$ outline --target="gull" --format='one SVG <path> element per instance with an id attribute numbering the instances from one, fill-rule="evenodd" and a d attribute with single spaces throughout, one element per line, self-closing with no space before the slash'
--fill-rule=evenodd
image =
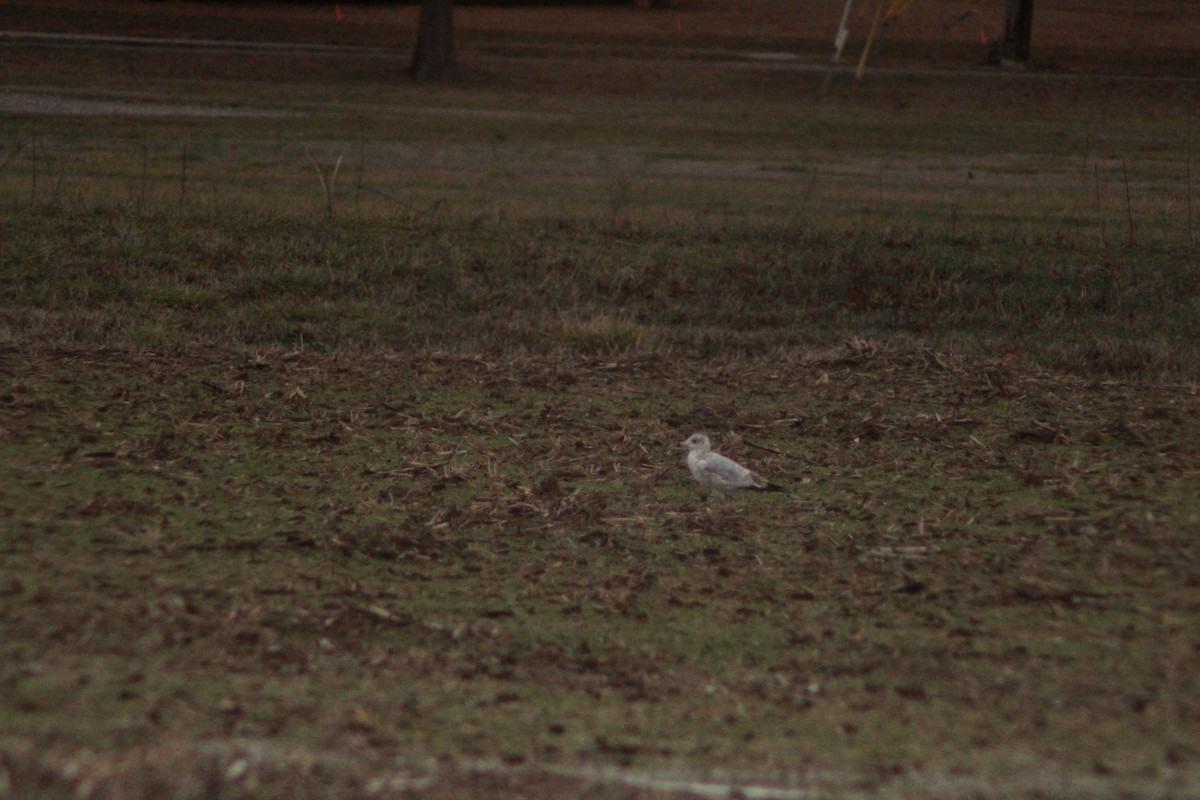
<path id="1" fill-rule="evenodd" d="M 694 479 L 703 487 L 717 491 L 747 490 L 752 491 L 785 491 L 781 486 L 769 482 L 757 474 L 731 459 L 712 451 L 708 437 L 701 433 L 694 433 L 681 445 L 688 450 L 687 465 Z"/>

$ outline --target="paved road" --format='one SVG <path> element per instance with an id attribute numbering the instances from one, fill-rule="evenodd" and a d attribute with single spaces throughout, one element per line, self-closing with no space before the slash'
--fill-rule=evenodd
<path id="1" fill-rule="evenodd" d="M 372 47 L 253 41 L 246 42 L 217 40 L 0 31 L 0 46 L 16 46 L 129 50 L 134 49 L 268 54 L 361 59 L 408 59 L 408 51 Z M 742 52 L 725 50 L 625 48 L 614 54 L 613 50 L 583 45 L 546 44 L 524 44 L 516 45 L 492 44 L 487 46 L 460 50 L 467 56 L 485 59 L 502 59 L 576 57 L 589 54 L 599 57 L 631 60 L 654 59 L 685 59 L 697 64 L 721 64 L 739 68 L 824 75 L 830 71 L 829 63 L 806 61 L 796 54 L 783 52 Z M 1013 80 L 1067 81 L 1115 80 L 1191 84 L 1200 84 L 1200 76 L 1169 76 L 1086 73 L 1016 69 L 978 68 L 974 69 L 901 66 L 897 67 L 872 67 L 867 72 L 868 76 L 962 78 Z M 853 66 L 842 65 L 833 68 L 836 75 L 853 75 Z"/>

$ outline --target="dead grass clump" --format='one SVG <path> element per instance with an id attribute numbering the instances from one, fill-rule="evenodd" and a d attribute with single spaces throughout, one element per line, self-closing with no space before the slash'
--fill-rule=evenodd
<path id="1" fill-rule="evenodd" d="M 626 317 L 602 314 L 581 319 L 573 315 L 560 319 L 556 330 L 548 332 L 570 350 L 586 354 L 600 356 L 631 355 L 655 350 L 653 329 Z"/>

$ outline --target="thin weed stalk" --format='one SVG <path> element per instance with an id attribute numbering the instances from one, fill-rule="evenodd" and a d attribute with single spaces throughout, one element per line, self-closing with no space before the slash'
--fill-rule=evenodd
<path id="1" fill-rule="evenodd" d="M 65 189 L 70 178 L 69 172 L 71 152 L 67 151 L 63 157 L 57 161 L 57 174 L 53 177 L 50 195 L 50 202 L 55 205 L 64 203 Z"/>
<path id="2" fill-rule="evenodd" d="M 355 213 L 360 212 L 360 200 L 365 177 L 365 133 L 360 126 L 359 143 L 359 150 L 358 169 L 355 190 Z"/>
<path id="3" fill-rule="evenodd" d="M 1193 215 L 1192 184 L 1192 153 L 1189 148 L 1186 163 L 1186 210 L 1187 228 L 1189 240 L 1194 244 L 1196 234 Z"/>
<path id="4" fill-rule="evenodd" d="M 38 153 L 39 143 L 36 134 L 31 140 L 31 144 L 30 148 L 31 154 L 31 167 L 30 198 L 29 203 L 31 207 L 35 205 L 38 179 Z"/>
<path id="5" fill-rule="evenodd" d="M 144 211 L 146 202 L 148 175 L 148 145 L 143 137 L 141 144 L 141 169 L 139 193 L 139 197 L 137 207 L 137 212 L 140 216 Z"/>
<path id="6" fill-rule="evenodd" d="M 1131 247 L 1136 246 L 1136 239 L 1131 197 L 1131 189 L 1127 165 L 1127 161 L 1122 161 L 1128 227 L 1128 242 Z"/>
<path id="7" fill-rule="evenodd" d="M 10 163 L 21 153 L 28 143 L 26 142 L 20 142 L 9 155 L 6 156 L 0 166 L 0 174 L 1 176 Z"/>
<path id="8" fill-rule="evenodd" d="M 306 149 L 306 153 L 316 172 L 325 200 L 326 216 L 333 217 L 333 199 L 337 175 L 344 157 L 340 154 L 332 170 L 328 181 L 326 181 L 323 171 L 311 154 Z"/>
<path id="9" fill-rule="evenodd" d="M 188 161 L 188 150 L 185 142 L 182 150 L 181 159 L 180 184 L 179 211 L 181 214 L 185 207 L 186 202 L 188 179 L 188 173 L 187 169 Z"/>

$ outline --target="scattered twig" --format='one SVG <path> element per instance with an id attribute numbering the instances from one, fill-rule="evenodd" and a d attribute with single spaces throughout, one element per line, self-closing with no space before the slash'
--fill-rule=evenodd
<path id="1" fill-rule="evenodd" d="M 1016 599 L 1033 602 L 1056 602 L 1068 605 L 1077 605 L 1102 602 L 1108 599 L 1128 597 L 1130 593 L 1125 591 L 1110 591 L 1083 589 L 1058 586 L 1036 581 L 1025 580 L 1012 587 L 1012 594 Z"/>
<path id="2" fill-rule="evenodd" d="M 349 607 L 353 610 L 375 621 L 399 627 L 408 627 L 414 623 L 414 619 L 406 614 L 398 614 L 376 604 L 363 606 L 355 604 Z"/>
<path id="3" fill-rule="evenodd" d="M 798 457 L 790 453 L 747 439 L 743 438 L 743 441 L 747 446 L 796 460 L 798 460 Z"/>
<path id="4" fill-rule="evenodd" d="M 927 546 L 880 546 L 867 551 L 867 555 L 879 559 L 885 559 L 892 558 L 904 560 L 926 560 L 931 558 L 938 552 L 938 548 Z"/>
<path id="5" fill-rule="evenodd" d="M 781 426 L 799 426 L 804 424 L 805 420 L 803 417 L 784 417 L 764 424 L 746 423 L 742 427 L 756 429 L 764 429 Z"/>
<path id="6" fill-rule="evenodd" d="M 948 372 L 955 371 L 944 360 L 939 354 L 932 350 L 927 348 L 922 348 L 919 352 L 922 357 L 930 361 L 941 370 Z"/>

